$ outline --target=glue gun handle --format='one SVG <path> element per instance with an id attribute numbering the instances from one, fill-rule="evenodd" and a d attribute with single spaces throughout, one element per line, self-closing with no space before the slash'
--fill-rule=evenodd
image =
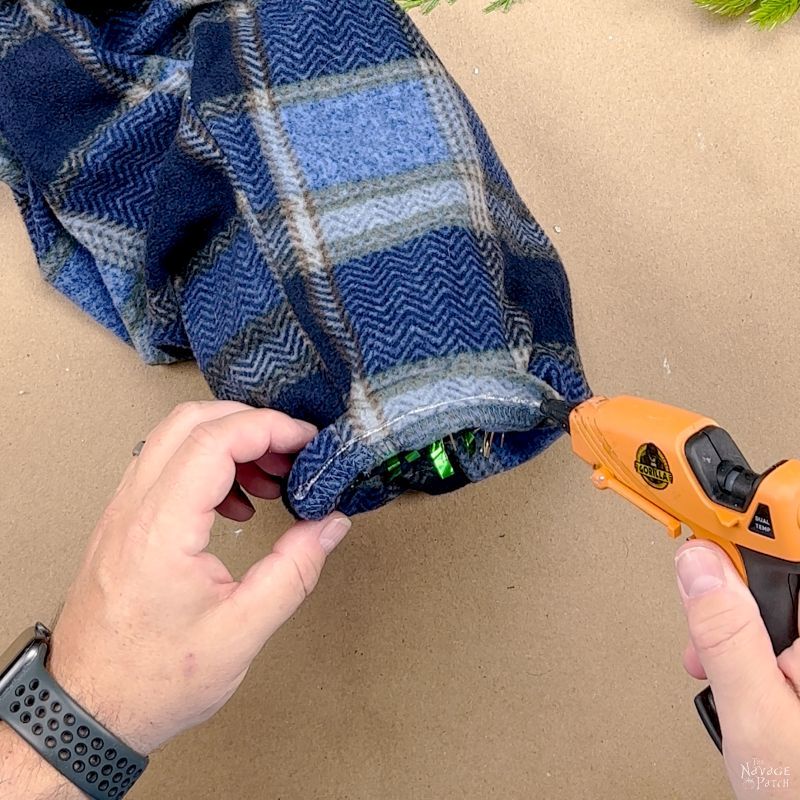
<path id="1" fill-rule="evenodd" d="M 702 722 L 712 741 L 719 751 L 722 753 L 722 734 L 718 715 L 713 694 L 710 686 L 707 687 L 695 697 L 694 703 Z"/>
<path id="2" fill-rule="evenodd" d="M 748 586 L 757 603 L 775 653 L 779 654 L 793 643 L 798 637 L 798 589 L 800 585 L 800 564 L 785 561 L 745 548 L 739 548 L 747 577 Z M 695 697 L 695 706 L 701 719 L 715 746 L 722 752 L 722 734 L 718 715 L 711 687 L 707 688 Z"/>
<path id="3" fill-rule="evenodd" d="M 746 574 L 748 586 L 757 603 L 776 654 L 780 653 L 791 645 L 798 637 L 798 588 L 800 584 L 800 565 L 744 548 L 739 548 Z"/>

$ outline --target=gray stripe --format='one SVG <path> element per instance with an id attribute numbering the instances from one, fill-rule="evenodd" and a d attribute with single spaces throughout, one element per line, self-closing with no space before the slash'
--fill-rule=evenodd
<path id="1" fill-rule="evenodd" d="M 415 186 L 404 192 L 380 194 L 345 206 L 340 206 L 321 214 L 321 227 L 334 261 L 338 262 L 363 254 L 388 248 L 414 237 L 427 230 L 439 228 L 447 224 L 469 225 L 469 211 L 467 197 L 460 182 L 452 179 Z"/>
<path id="2" fill-rule="evenodd" d="M 20 192 L 26 184 L 25 174 L 21 165 L 13 154 L 6 141 L 0 135 L 0 182 L 5 183 L 11 187 L 15 192 Z"/>
<path id="3" fill-rule="evenodd" d="M 420 213 L 382 228 L 374 228 L 368 235 L 359 237 L 350 237 L 334 243 L 330 247 L 331 255 L 339 264 L 399 245 L 443 227 L 469 227 L 469 215 L 466 205 L 440 208 L 436 209 L 436 216 L 432 218 L 429 214 Z"/>
<path id="4" fill-rule="evenodd" d="M 427 71 L 423 63 L 425 59 L 413 58 L 395 61 L 380 65 L 366 67 L 343 74 L 337 74 L 275 87 L 272 93 L 277 104 L 284 106 L 336 97 L 347 93 L 364 91 L 411 80 L 421 80 Z M 435 65 L 434 61 L 428 59 L 430 66 Z"/>
<path id="5" fill-rule="evenodd" d="M 72 214 L 61 211 L 60 220 L 64 227 L 76 240 L 90 251 L 96 261 L 109 263 L 123 270 L 132 271 L 141 271 L 145 259 L 146 233 L 107 219 L 101 219 L 85 214 Z"/>
<path id="6" fill-rule="evenodd" d="M 68 261 L 76 251 L 76 244 L 73 239 L 63 232 L 59 230 L 56 240 L 44 255 L 39 260 L 39 266 L 44 279 L 53 284 L 57 279 L 60 272 Z"/>
<path id="7" fill-rule="evenodd" d="M 10 8 L 1 12 L 0 27 L 0 60 L 6 57 L 12 50 L 39 35 L 39 31 L 30 18 L 27 12 L 20 7 L 12 4 Z"/>

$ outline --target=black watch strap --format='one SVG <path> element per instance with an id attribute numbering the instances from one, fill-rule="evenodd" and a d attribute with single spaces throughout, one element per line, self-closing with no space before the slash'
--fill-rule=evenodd
<path id="1" fill-rule="evenodd" d="M 118 800 L 124 796 L 146 767 L 149 760 L 127 746 L 84 711 L 57 683 L 43 665 L 46 646 L 40 644 L 40 655 L 22 667 L 0 697 L 0 717 L 21 736 L 46 760 L 84 793 L 96 800 Z"/>

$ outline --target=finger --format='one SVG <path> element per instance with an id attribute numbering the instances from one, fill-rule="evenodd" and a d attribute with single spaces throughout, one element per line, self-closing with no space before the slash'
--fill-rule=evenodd
<path id="1" fill-rule="evenodd" d="M 239 485 L 235 482 L 228 494 L 216 507 L 216 511 L 222 516 L 237 522 L 244 522 L 252 518 L 255 513 L 255 509 L 252 503 Z"/>
<path id="2" fill-rule="evenodd" d="M 251 408 L 241 403 L 222 401 L 199 401 L 180 404 L 151 433 L 136 457 L 132 458 L 125 470 L 112 500 L 112 506 L 124 495 L 128 503 L 139 505 L 142 497 L 157 479 L 166 461 L 195 425 L 233 413 Z M 84 563 L 90 563 L 106 528 L 98 524 L 84 554 Z M 228 515 L 223 510 L 222 514 L 240 522 L 250 518 L 240 516 L 245 513 L 243 509 Z M 234 505 L 241 507 L 235 500 Z"/>
<path id="3" fill-rule="evenodd" d="M 255 462 L 248 462 L 248 463 L 237 465 L 236 470 L 236 479 L 240 486 L 249 494 L 264 499 L 275 499 L 281 496 L 281 490 L 279 484 L 268 476 Z"/>
<path id="4" fill-rule="evenodd" d="M 249 407 L 241 403 L 226 401 L 198 401 L 180 404 L 149 434 L 140 453 L 133 461 L 136 468 L 136 479 L 147 489 L 153 484 L 170 458 L 194 428 L 203 423 L 249 409 Z"/>
<path id="5" fill-rule="evenodd" d="M 723 728 L 734 728 L 743 717 L 759 715 L 768 699 L 786 690 L 786 681 L 778 668 L 769 637 L 755 601 L 724 552 L 709 542 L 692 541 L 681 547 L 676 556 L 678 583 L 686 614 L 691 640 L 698 659 L 710 681 Z"/>
<path id="6" fill-rule="evenodd" d="M 778 666 L 790 684 L 796 694 L 800 697 L 800 639 L 795 641 L 792 645 L 781 653 L 778 658 Z"/>
<path id="7" fill-rule="evenodd" d="M 288 475 L 291 470 L 294 459 L 289 455 L 281 453 L 273 453 L 269 452 L 254 462 L 267 474 L 278 477 L 284 477 Z"/>
<path id="8" fill-rule="evenodd" d="M 233 611 L 248 631 L 253 656 L 260 650 L 266 640 L 294 613 L 316 585 L 327 556 L 339 543 L 351 527 L 351 520 L 338 512 L 322 520 L 313 522 L 306 521 L 298 522 L 277 541 L 271 553 L 250 568 L 231 597 Z"/>
<path id="9" fill-rule="evenodd" d="M 158 479 L 146 496 L 144 525 L 167 535 L 187 553 L 194 554 L 207 546 L 215 508 L 226 498 L 234 482 L 237 464 L 255 461 L 267 452 L 292 453 L 303 447 L 318 432 L 314 426 L 293 419 L 279 412 L 266 409 L 249 409 L 201 423 L 194 428 L 167 463 Z"/>
<path id="10" fill-rule="evenodd" d="M 685 647 L 682 660 L 684 667 L 688 674 L 699 680 L 706 680 L 707 676 L 691 641 Z"/>

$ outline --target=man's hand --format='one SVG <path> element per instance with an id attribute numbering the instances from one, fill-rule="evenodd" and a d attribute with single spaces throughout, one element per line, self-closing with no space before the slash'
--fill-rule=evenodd
<path id="1" fill-rule="evenodd" d="M 689 626 L 690 642 L 684 655 L 684 665 L 689 673 L 699 679 L 708 679 L 712 688 L 721 724 L 726 768 L 737 798 L 791 798 L 800 793 L 800 641 L 776 658 L 755 601 L 724 552 L 711 543 L 692 541 L 683 546 L 676 555 L 678 582 Z"/>
<path id="2" fill-rule="evenodd" d="M 130 464 L 113 499 L 96 528 L 53 635 L 50 669 L 63 688 L 110 730 L 139 752 L 147 755 L 174 736 L 208 719 L 232 696 L 264 643 L 295 611 L 316 584 L 327 556 L 351 527 L 348 518 L 336 513 L 320 522 L 297 522 L 278 540 L 271 553 L 251 567 L 241 581 L 234 581 L 224 564 L 206 550 L 216 509 L 236 519 L 247 518 L 253 510 L 242 489 L 261 498 L 278 498 L 280 491 L 274 477 L 287 474 L 293 455 L 315 435 L 316 428 L 271 410 L 255 410 L 236 403 L 212 402 L 181 406 L 151 433 L 140 455 Z"/>

